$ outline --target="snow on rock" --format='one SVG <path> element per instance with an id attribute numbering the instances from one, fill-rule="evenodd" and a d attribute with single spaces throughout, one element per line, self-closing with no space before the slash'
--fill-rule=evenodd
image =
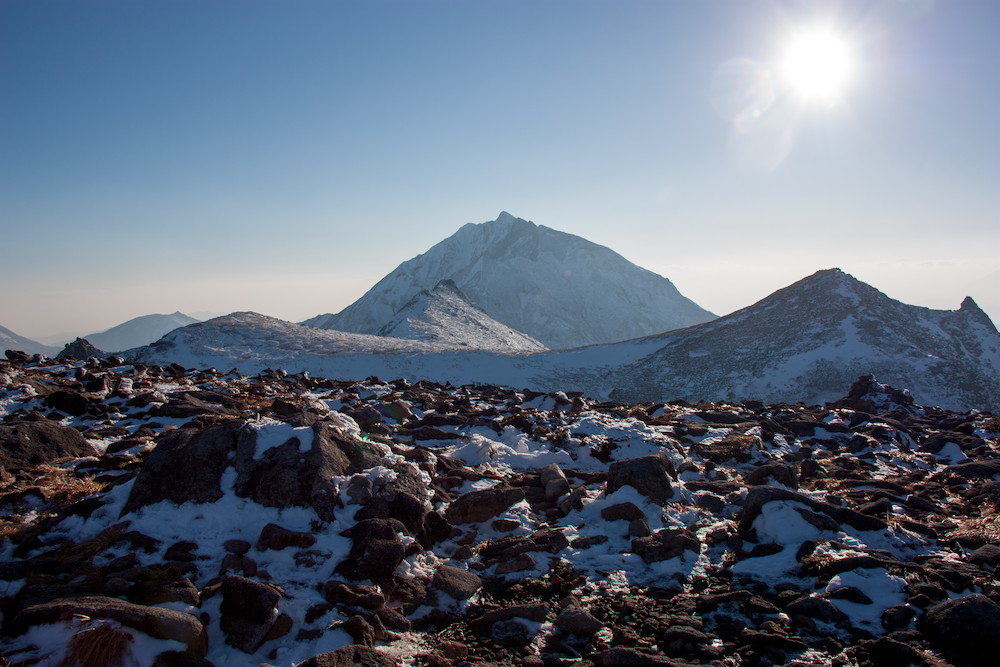
<path id="1" fill-rule="evenodd" d="M 276 370 L 252 374 L 94 360 L 42 366 L 32 361 L 0 362 L 5 429 L 28 432 L 39 423 L 77 432 L 93 449 L 38 462 L 23 456 L 0 475 L 0 590 L 5 602 L 0 658 L 58 665 L 92 636 L 106 637 L 141 664 L 313 664 L 451 664 L 464 660 L 507 664 L 589 660 L 595 664 L 714 664 L 892 664 L 932 662 L 939 652 L 973 665 L 985 655 L 949 638 L 947 629 L 970 626 L 988 634 L 997 624 L 995 499 L 1000 420 L 988 412 L 958 413 L 914 403 L 872 403 L 873 413 L 843 404 L 605 403 L 583 395 L 378 379 L 338 380 Z M 89 409 L 75 414 L 40 410 L 52 388 L 87 395 Z"/>

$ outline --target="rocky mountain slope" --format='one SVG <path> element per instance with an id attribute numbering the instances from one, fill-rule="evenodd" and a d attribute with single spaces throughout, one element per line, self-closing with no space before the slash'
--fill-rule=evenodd
<path id="1" fill-rule="evenodd" d="M 53 356 L 59 352 L 59 347 L 46 345 L 28 338 L 21 336 L 10 330 L 4 327 L 0 326 L 0 350 L 6 350 L 8 349 L 22 351 L 32 354 L 43 354 L 49 356 Z"/>
<path id="2" fill-rule="evenodd" d="M 538 340 L 551 349 L 618 341 L 692 325 L 712 319 L 713 315 L 679 293 L 669 280 L 632 264 L 613 251 L 579 237 L 544 227 L 503 212 L 494 222 L 467 225 L 426 252 L 401 264 L 352 305 L 337 314 L 320 315 L 303 323 L 309 326 L 368 334 L 377 334 L 418 291 L 431 289 L 442 280 L 451 280 L 464 295 L 492 318 Z"/>
<path id="3" fill-rule="evenodd" d="M 198 320 L 178 311 L 171 314 L 153 314 L 137 317 L 102 332 L 90 334 L 84 337 L 88 341 L 99 349 L 114 352 L 147 345 L 156 341 L 169 332 L 177 328 L 198 322 Z"/>
<path id="4" fill-rule="evenodd" d="M 422 290 L 396 312 L 391 321 L 378 331 L 376 335 L 426 341 L 478 349 L 505 352 L 531 352 L 544 350 L 545 346 L 533 338 L 499 323 L 469 301 L 451 280 L 442 280 L 431 290 Z"/>
<path id="5" fill-rule="evenodd" d="M 952 412 L 915 405 L 909 396 L 866 376 L 843 399 L 825 407 L 753 403 L 600 403 L 579 395 L 379 380 L 332 380 L 274 371 L 255 376 L 99 361 L 40 365 L 13 354 L 0 368 L 0 506 L 0 659 L 13 664 L 79 664 L 87 656 L 145 665 L 458 665 L 573 665 L 759 666 L 992 665 L 1000 646 L 998 567 L 1000 420 L 989 414 Z"/>
<path id="6" fill-rule="evenodd" d="M 754 398 L 770 401 L 803 401 L 815 404 L 831 400 L 850 379 L 869 372 L 896 386 L 909 388 L 923 403 L 958 408 L 1000 408 L 1000 333 L 970 297 L 955 311 L 934 310 L 900 303 L 838 269 L 823 270 L 779 291 L 749 307 L 709 323 L 656 337 L 658 350 L 624 367 L 614 381 L 619 386 L 610 394 L 622 400 L 664 400 L 671 397 L 712 400 Z"/>

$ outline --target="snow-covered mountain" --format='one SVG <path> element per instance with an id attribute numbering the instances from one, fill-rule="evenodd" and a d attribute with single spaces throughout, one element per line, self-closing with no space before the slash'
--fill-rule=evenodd
<path id="1" fill-rule="evenodd" d="M 158 340 L 167 333 L 177 328 L 198 322 L 199 320 L 177 311 L 171 314 L 153 314 L 137 317 L 102 332 L 89 334 L 83 337 L 99 349 L 110 351 L 118 351 L 146 345 Z"/>
<path id="2" fill-rule="evenodd" d="M 269 367 L 346 379 L 374 376 L 467 384 L 485 383 L 544 391 L 579 390 L 595 398 L 634 401 L 759 399 L 768 402 L 824 403 L 840 398 L 860 375 L 874 374 L 880 381 L 910 390 L 918 403 L 962 410 L 975 408 L 997 410 L 1000 405 L 1000 333 L 970 297 L 955 311 L 934 310 L 900 303 L 835 268 L 816 273 L 744 309 L 710 322 L 681 330 L 616 343 L 533 353 L 505 354 L 444 344 L 315 329 L 251 313 L 239 313 L 173 331 L 156 344 L 124 353 L 129 358 L 162 365 L 176 362 L 188 367 L 236 368 L 250 374 Z"/>
<path id="3" fill-rule="evenodd" d="M 535 339 L 498 322 L 471 303 L 450 280 L 442 280 L 431 290 L 422 290 L 400 309 L 389 323 L 382 327 L 376 334 L 383 336 L 449 344 L 484 350 L 507 351 L 541 351 L 546 347 Z"/>
<path id="4" fill-rule="evenodd" d="M 610 396 L 620 400 L 659 400 L 677 397 L 698 400 L 757 398 L 770 402 L 795 402 L 818 403 L 832 400 L 859 375 L 874 374 L 881 382 L 910 389 L 920 403 L 961 409 L 1000 406 L 1000 335 L 988 316 L 968 296 L 957 311 L 936 310 L 904 304 L 837 269 L 823 270 L 775 293 L 749 307 L 712 322 L 656 337 L 660 349 L 620 369 Z"/>
<path id="5" fill-rule="evenodd" d="M 40 353 L 49 356 L 53 356 L 59 352 L 60 348 L 43 344 L 34 340 L 21 336 L 0 325 L 0 352 L 8 349 L 26 352 L 30 354 Z"/>
<path id="6" fill-rule="evenodd" d="M 478 224 L 469 223 L 424 253 L 401 264 L 353 304 L 337 314 L 320 315 L 302 323 L 314 327 L 377 335 L 420 290 L 430 290 L 442 280 L 450 279 L 465 296 L 490 317 L 553 348 L 569 348 L 588 344 L 613 342 L 667 331 L 711 320 L 715 316 L 682 295 L 668 279 L 636 266 L 611 250 L 577 236 L 547 228 L 502 212 L 495 221 Z"/>

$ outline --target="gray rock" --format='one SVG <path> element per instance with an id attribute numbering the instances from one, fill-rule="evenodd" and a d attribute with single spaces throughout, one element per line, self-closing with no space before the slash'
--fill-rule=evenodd
<path id="1" fill-rule="evenodd" d="M 589 636 L 593 634 L 603 627 L 603 623 L 587 611 L 576 607 L 570 607 L 562 611 L 555 620 L 555 624 L 559 629 L 565 633 L 580 636 Z"/>
<path id="2" fill-rule="evenodd" d="M 438 568 L 433 579 L 432 586 L 446 593 L 457 600 L 461 601 L 469 598 L 482 587 L 482 582 L 479 576 L 471 572 L 454 566 L 443 565 Z"/>
<path id="3" fill-rule="evenodd" d="M 665 504 L 672 494 L 671 479 L 677 477 L 669 457 L 661 453 L 614 462 L 609 468 L 605 491 L 609 495 L 625 485 L 630 485 L 647 497 L 660 504 Z"/>
<path id="4" fill-rule="evenodd" d="M 659 530 L 647 537 L 638 537 L 633 539 L 631 543 L 631 551 L 640 556 L 644 562 L 649 563 L 665 560 L 682 555 L 685 550 L 691 551 L 697 554 L 700 549 L 700 544 L 693 532 L 687 529 L 673 528 Z"/>

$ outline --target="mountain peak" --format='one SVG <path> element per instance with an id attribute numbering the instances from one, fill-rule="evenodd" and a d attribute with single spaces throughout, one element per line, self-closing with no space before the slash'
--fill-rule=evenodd
<path id="1" fill-rule="evenodd" d="M 401 264 L 357 301 L 336 315 L 321 315 L 304 322 L 312 326 L 359 333 L 378 333 L 415 294 L 432 288 L 443 279 L 451 279 L 461 295 L 493 319 L 552 348 L 574 347 L 594 343 L 607 343 L 659 333 L 707 321 L 715 317 L 682 295 L 668 279 L 636 266 L 612 250 L 575 235 L 546 227 L 502 211 L 495 221 L 469 223 L 422 254 Z"/>
<path id="2" fill-rule="evenodd" d="M 996 327 L 990 318 L 978 305 L 971 296 L 966 296 L 961 303 L 959 311 L 967 314 L 974 319 L 987 326 L 987 328 L 993 331 L 997 331 Z"/>

